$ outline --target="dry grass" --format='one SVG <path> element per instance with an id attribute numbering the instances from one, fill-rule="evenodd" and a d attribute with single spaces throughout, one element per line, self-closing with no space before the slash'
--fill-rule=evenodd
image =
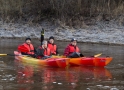
<path id="1" fill-rule="evenodd" d="M 84 25 L 84 21 L 86 21 L 88 19 L 95 18 L 99 16 L 101 16 L 99 20 L 108 20 L 108 21 L 121 15 L 123 16 L 124 12 L 124 1 L 122 0 L 0 0 L 0 15 L 4 20 L 9 21 L 14 20 L 12 21 L 19 20 L 23 20 L 31 22 L 38 22 L 44 19 L 49 19 L 54 21 L 55 20 L 59 20 L 67 25 L 72 26 L 73 26 L 77 25 L 82 26 L 83 23 Z"/>

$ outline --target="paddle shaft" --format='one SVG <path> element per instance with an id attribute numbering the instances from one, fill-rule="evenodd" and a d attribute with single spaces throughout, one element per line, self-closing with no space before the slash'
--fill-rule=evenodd
<path id="1" fill-rule="evenodd" d="M 41 46 L 44 39 L 44 29 L 42 27 L 41 36 Z"/>
<path id="2" fill-rule="evenodd" d="M 9 54 L 0 54 L 0 56 L 30 56 L 28 55 L 21 55 Z"/>
<path id="3" fill-rule="evenodd" d="M 103 54 L 102 53 L 94 55 L 94 57 L 98 57 Z"/>

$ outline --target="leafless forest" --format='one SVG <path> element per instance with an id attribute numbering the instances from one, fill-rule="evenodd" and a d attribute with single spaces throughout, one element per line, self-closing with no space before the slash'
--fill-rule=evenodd
<path id="1" fill-rule="evenodd" d="M 72 26 L 85 24 L 83 23 L 87 21 L 91 22 L 92 20 L 92 23 L 88 23 L 91 24 L 93 24 L 93 22 L 101 21 L 109 21 L 111 20 L 118 21 L 122 26 L 124 22 L 124 16 L 123 18 L 124 10 L 124 1 L 122 0 L 0 0 L 0 15 L 1 19 L 7 22 L 24 21 L 29 21 L 35 23 L 41 22 L 43 20 L 48 20 L 54 22 L 58 21 L 58 20 L 67 25 Z"/>

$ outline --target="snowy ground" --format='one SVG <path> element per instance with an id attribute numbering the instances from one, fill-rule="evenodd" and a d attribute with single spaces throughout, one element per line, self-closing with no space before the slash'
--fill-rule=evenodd
<path id="1" fill-rule="evenodd" d="M 60 25 L 56 25 L 56 26 L 48 22 L 43 22 L 40 24 L 35 25 L 23 24 L 6 23 L 3 23 L 1 20 L 0 25 L 0 37 L 28 37 L 30 36 L 32 38 L 40 38 L 40 32 L 42 29 L 43 27 L 45 30 L 45 38 L 48 38 L 49 36 L 53 36 L 58 40 L 70 40 L 72 38 L 76 38 L 78 41 L 83 42 L 101 43 L 114 44 L 124 44 L 124 27 L 120 26 L 118 26 L 115 24 L 107 24 L 100 22 L 102 23 L 97 23 L 97 25 L 90 26 L 86 26 L 86 27 L 81 29 L 71 28 L 67 26 Z"/>

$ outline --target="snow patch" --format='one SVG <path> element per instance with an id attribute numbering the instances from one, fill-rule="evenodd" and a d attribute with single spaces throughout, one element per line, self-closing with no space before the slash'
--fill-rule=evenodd
<path id="1" fill-rule="evenodd" d="M 42 22 L 41 24 L 37 25 L 31 25 L 27 24 L 11 23 L 2 23 L 0 20 L 0 37 L 25 37 L 40 38 L 40 33 L 43 27 L 45 30 L 45 38 L 49 38 L 49 36 L 53 36 L 58 40 L 70 40 L 72 38 L 76 38 L 78 41 L 83 42 L 90 42 L 101 43 L 99 42 L 106 43 L 123 44 L 124 44 L 124 27 L 122 26 L 118 26 L 114 24 L 97 23 L 97 25 L 87 27 L 87 28 L 70 28 L 66 26 L 64 27 L 53 25 L 51 23 L 47 22 Z"/>

